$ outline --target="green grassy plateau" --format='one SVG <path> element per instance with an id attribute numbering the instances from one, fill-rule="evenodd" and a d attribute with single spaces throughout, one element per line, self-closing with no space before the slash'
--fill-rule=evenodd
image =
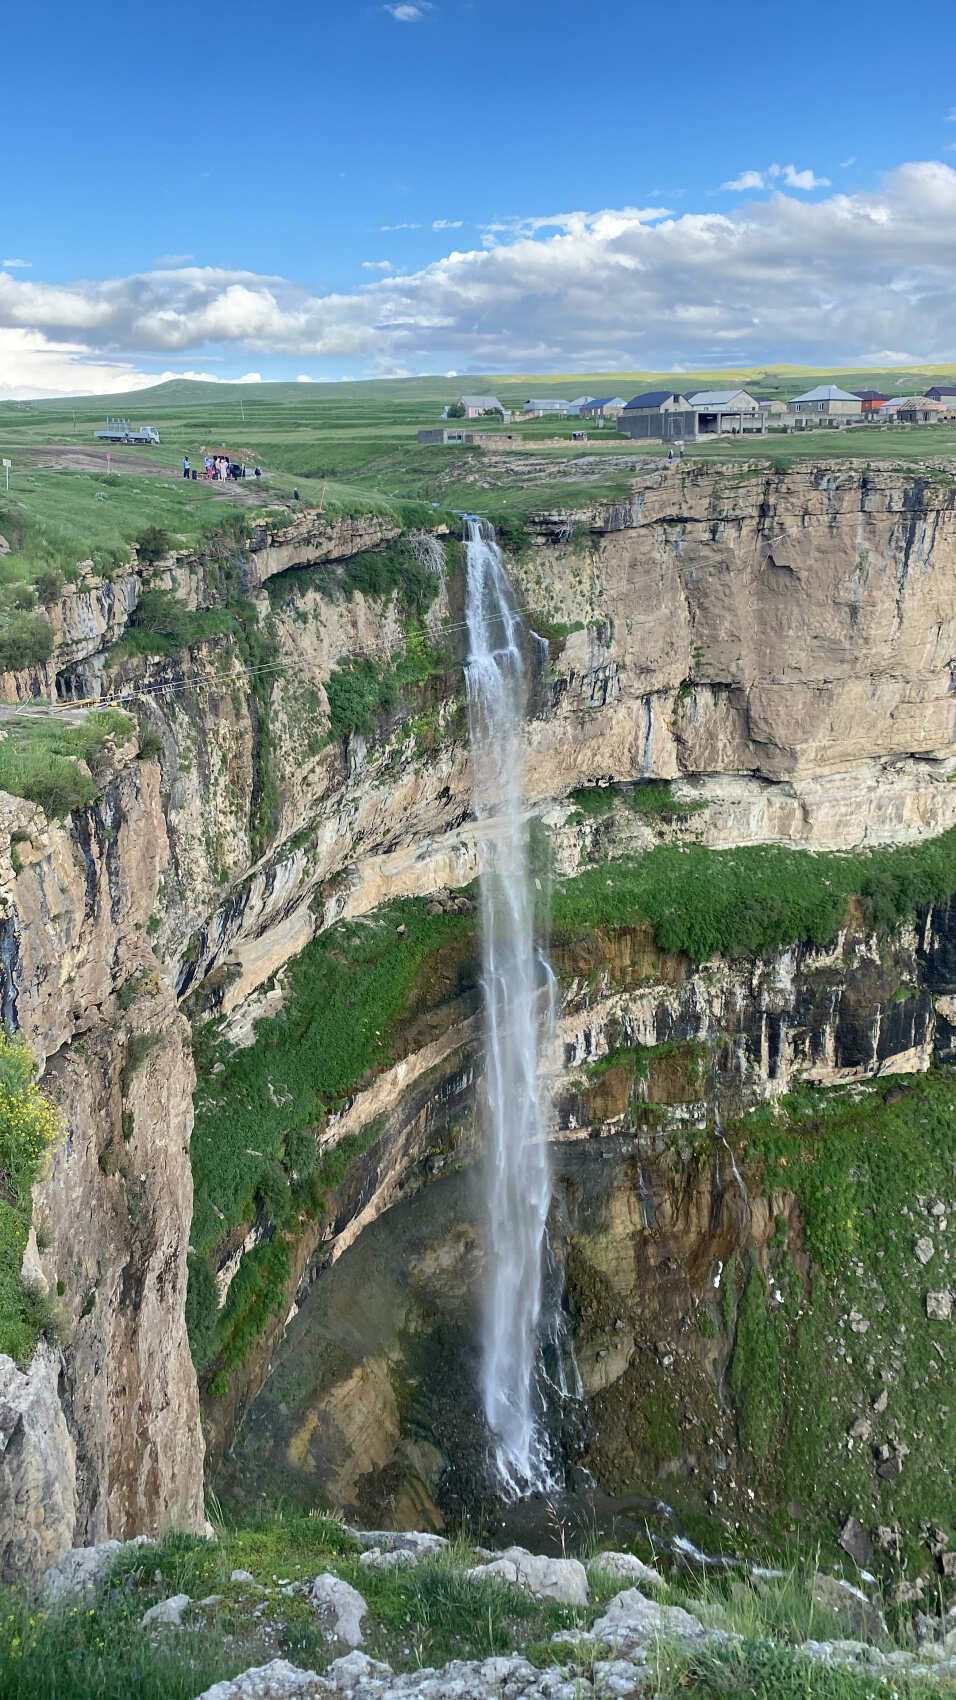
<path id="1" fill-rule="evenodd" d="M 418 445 L 416 432 L 437 422 L 443 405 L 475 386 L 497 393 L 506 406 L 517 406 L 530 394 L 632 393 L 663 383 L 688 389 L 736 383 L 786 398 L 823 377 L 898 394 L 923 391 L 931 381 L 951 378 L 956 368 L 829 373 L 785 366 L 768 371 L 722 371 L 675 375 L 631 373 L 417 379 L 305 385 L 297 383 L 223 386 L 178 379 L 130 396 L 0 404 L 0 452 L 13 462 L 9 494 L 0 487 L 0 532 L 11 548 L 0 556 L 0 607 L 30 606 L 31 592 L 49 592 L 51 572 L 72 573 L 76 562 L 89 557 L 105 573 L 127 558 L 130 546 L 147 525 L 162 525 L 179 542 L 195 541 L 238 507 L 248 517 L 271 506 L 287 512 L 296 489 L 303 504 L 323 504 L 329 512 L 399 511 L 410 502 L 481 511 L 496 519 L 519 521 L 535 510 L 620 499 L 642 464 L 660 457 L 660 445 L 631 443 L 609 428 L 590 428 L 586 445 L 569 441 L 577 422 L 544 420 L 497 429 L 517 432 L 522 447 L 497 456 L 475 447 Z M 817 430 L 795 437 L 774 431 L 758 442 L 712 439 L 687 450 L 690 459 L 798 464 L 802 461 L 851 457 L 892 462 L 956 461 L 956 425 Z M 203 449 L 228 451 L 266 475 L 241 487 L 186 483 L 179 474 L 183 452 L 201 467 Z M 157 425 L 163 440 L 158 448 L 112 446 L 107 474 L 106 448 L 92 439 L 108 412 Z"/>

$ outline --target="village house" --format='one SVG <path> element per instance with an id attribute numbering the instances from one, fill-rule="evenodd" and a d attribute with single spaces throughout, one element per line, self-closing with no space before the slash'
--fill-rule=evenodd
<path id="1" fill-rule="evenodd" d="M 640 393 L 629 401 L 619 415 L 617 421 L 617 431 L 633 438 L 668 441 L 695 440 L 698 434 L 698 416 L 686 397 L 680 393 L 663 390 L 654 390 Z"/>
<path id="2" fill-rule="evenodd" d="M 948 403 L 952 411 L 956 411 L 956 386 L 931 386 L 925 393 L 927 398 Z"/>
<path id="3" fill-rule="evenodd" d="M 792 399 L 789 404 L 789 411 L 800 417 L 819 416 L 841 418 L 858 417 L 862 415 L 862 403 L 859 396 L 851 394 L 834 384 L 824 384 Z"/>
<path id="4" fill-rule="evenodd" d="M 458 406 L 464 409 L 464 413 L 459 416 L 469 419 L 474 419 L 500 412 L 507 420 L 510 416 L 496 396 L 492 395 L 464 395 L 459 398 Z"/>
<path id="5" fill-rule="evenodd" d="M 928 396 L 913 395 L 909 396 L 896 397 L 888 401 L 883 411 L 883 415 L 897 423 L 916 424 L 939 423 L 948 418 L 955 409 L 956 397 L 950 402 Z"/>
<path id="6" fill-rule="evenodd" d="M 696 392 L 689 397 L 690 404 L 697 414 L 700 435 L 735 433 L 747 431 L 765 432 L 766 418 L 757 399 L 744 390 L 737 388 L 733 389 Z"/>
<path id="7" fill-rule="evenodd" d="M 871 417 L 880 413 L 889 398 L 880 392 L 873 390 L 866 390 L 862 392 L 854 392 L 861 403 L 861 410 L 863 417 Z"/>
<path id="8" fill-rule="evenodd" d="M 580 417 L 596 420 L 602 422 L 607 419 L 616 419 L 625 407 L 625 400 L 621 397 L 612 397 L 608 398 L 594 398 L 582 406 L 579 411 Z"/>
<path id="9" fill-rule="evenodd" d="M 533 398 L 526 401 L 521 408 L 522 416 L 528 418 L 539 418 L 549 416 L 561 417 L 569 415 L 571 411 L 571 404 L 563 398 Z"/>

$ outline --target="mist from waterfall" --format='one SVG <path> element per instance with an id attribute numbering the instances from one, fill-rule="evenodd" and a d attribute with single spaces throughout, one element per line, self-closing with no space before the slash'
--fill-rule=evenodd
<path id="1" fill-rule="evenodd" d="M 527 650 L 532 640 L 517 609 L 492 527 L 471 518 L 466 523 L 466 611 L 469 651 L 465 672 L 479 845 L 486 1063 L 483 1107 L 486 1125 L 485 1186 L 489 1221 L 483 1321 L 482 1394 L 485 1414 L 493 1439 L 499 1489 L 512 1497 L 553 1484 L 544 1414 L 542 1346 L 553 1329 L 542 1320 L 546 1226 L 552 1192 L 548 1144 L 550 1108 L 541 1064 L 554 1028 L 554 978 L 544 953 L 536 946 L 524 770 L 524 730 L 528 705 Z"/>

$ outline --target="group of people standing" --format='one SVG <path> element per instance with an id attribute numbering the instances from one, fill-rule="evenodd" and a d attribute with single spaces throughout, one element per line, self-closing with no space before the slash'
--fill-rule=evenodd
<path id="1" fill-rule="evenodd" d="M 227 455 L 214 455 L 204 454 L 204 475 L 205 480 L 224 481 L 231 479 L 243 479 L 247 476 L 245 463 L 232 463 Z M 197 474 L 191 468 L 189 454 L 184 454 L 182 462 L 182 474 L 184 479 L 196 478 Z M 262 471 L 257 464 L 254 470 L 254 476 L 260 479 Z"/>

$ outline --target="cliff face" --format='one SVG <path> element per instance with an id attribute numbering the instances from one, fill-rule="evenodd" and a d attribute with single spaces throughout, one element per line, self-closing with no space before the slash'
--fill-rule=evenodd
<path id="1" fill-rule="evenodd" d="M 56 690 L 62 698 L 139 691 L 137 714 L 156 755 L 114 751 L 94 806 L 59 825 L 27 802 L 4 798 L 2 997 L 7 1027 L 19 1027 L 45 1066 L 68 1129 L 37 1192 L 32 1278 L 46 1283 L 62 1312 L 58 1406 L 63 1411 L 58 1507 L 40 1547 L 168 1526 L 196 1527 L 202 1515 L 203 1435 L 184 1318 L 192 1197 L 190 1023 L 226 1015 L 239 1042 L 253 1038 L 252 1022 L 282 1007 L 284 968 L 320 929 L 396 899 L 449 891 L 475 877 L 469 767 L 461 730 L 461 580 L 452 570 L 440 584 L 425 621 L 435 653 L 365 729 L 329 737 L 329 682 L 360 656 L 384 676 L 411 637 L 399 598 L 369 596 L 353 588 L 348 563 L 395 536 L 395 526 L 372 517 L 347 522 L 304 516 L 282 532 L 259 534 L 238 561 L 213 563 L 191 556 L 118 576 L 109 587 L 86 582 L 51 611 L 56 648 L 47 669 L 6 680 L 7 696 Z M 666 830 L 676 841 L 719 845 L 790 840 L 814 848 L 911 841 L 956 824 L 953 724 L 955 493 L 893 473 L 778 473 L 770 477 L 680 469 L 650 476 L 629 509 L 577 516 L 542 516 L 514 573 L 532 621 L 551 622 L 550 666 L 529 729 L 529 789 L 548 827 L 559 873 L 658 843 L 664 829 L 625 810 L 597 821 L 567 798 L 572 787 L 608 781 L 675 779 L 677 795 L 707 807 Z M 853 919 L 828 947 L 701 965 L 663 957 L 639 926 L 568 942 L 559 952 L 563 1144 L 676 1119 L 700 1123 L 716 1091 L 733 1106 L 782 1090 L 801 1076 L 825 1083 L 922 1068 L 947 1041 L 952 950 L 945 911 L 886 941 Z M 399 1056 L 328 1119 L 323 1151 L 370 1146 L 336 1187 L 331 1221 L 299 1219 L 281 1298 L 241 1363 L 206 1398 L 207 1433 L 217 1460 L 231 1441 L 236 1416 L 258 1395 L 299 1284 L 354 1245 L 415 1181 L 429 1180 L 468 1150 L 475 1042 L 473 970 L 418 1005 Z M 233 635 L 198 639 L 175 654 L 111 654 L 146 586 L 174 588 L 190 609 L 213 603 L 227 568 L 241 588 L 241 619 Z M 258 1203 L 227 1219 L 214 1261 L 224 1295 L 247 1253 L 271 1232 Z M 36 1504 L 41 1471 L 22 1419 L 7 1471 L 22 1501 Z M 333 1469 L 354 1470 L 356 1389 L 334 1393 L 347 1432 Z M 613 1052 L 690 1047 L 616 1074 Z M 295 1408 L 324 1446 L 325 1404 Z M 361 1387 L 392 1385 L 382 1367 L 356 1365 Z M 478 1254 L 460 1220 L 450 1264 Z M 382 1434 L 408 1435 L 371 1401 Z M 610 1052 L 612 1065 L 592 1078 L 586 1069 Z"/>

